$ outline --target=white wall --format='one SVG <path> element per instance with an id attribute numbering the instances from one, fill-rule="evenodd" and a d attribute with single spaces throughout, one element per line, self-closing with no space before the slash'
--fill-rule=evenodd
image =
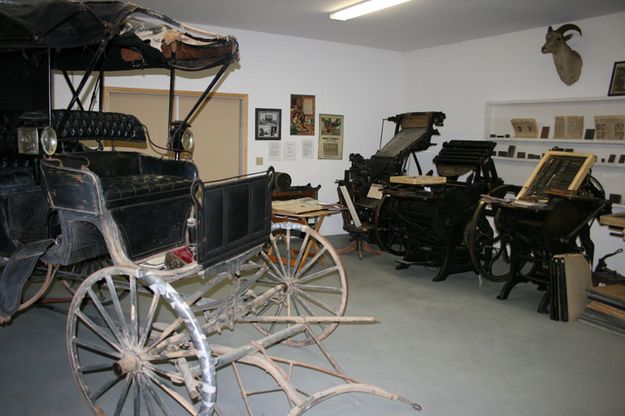
<path id="1" fill-rule="evenodd" d="M 254 140 L 254 108 L 282 108 L 282 142 L 298 142 L 298 160 L 294 162 L 271 162 L 277 170 L 291 173 L 294 185 L 321 184 L 320 200 L 336 201 L 335 180 L 342 177 L 350 153 L 357 152 L 369 157 L 378 148 L 381 118 L 403 112 L 440 110 L 448 115 L 440 138 L 433 139 L 437 144 L 450 139 L 481 139 L 483 134 L 485 101 L 569 97 L 606 96 L 613 63 L 625 59 L 625 12 L 611 15 L 574 22 L 582 28 L 583 36 L 574 35 L 569 44 L 583 56 L 584 64 L 580 80 L 572 86 L 567 86 L 558 79 L 551 56 L 540 54 L 546 28 L 540 28 L 422 50 L 404 54 L 396 52 L 226 28 L 204 27 L 209 30 L 236 36 L 241 44 L 241 60 L 238 67 L 230 72 L 218 88 L 219 92 L 249 94 L 248 133 L 248 170 L 252 172 L 268 168 L 267 154 L 268 142 Z M 299 159 L 299 143 L 303 140 L 314 140 L 316 149 L 316 136 L 289 136 L 289 94 L 310 94 L 316 96 L 316 113 L 344 114 L 345 118 L 343 161 Z M 107 77 L 107 86 L 168 89 L 167 77 L 146 72 L 143 77 Z M 207 85 L 202 73 L 176 80 L 177 89 L 201 90 Z M 602 230 L 600 253 L 623 244 Z M 340 218 L 334 217 L 327 220 L 322 231 L 326 234 L 342 233 Z M 439 150 L 435 147 L 419 158 L 427 171 L 431 166 L 431 159 Z M 258 155 L 264 158 L 264 164 L 256 167 L 255 159 Z M 498 165 L 501 175 L 506 179 L 506 167 Z M 387 128 L 385 132 L 386 139 L 392 128 Z"/>
<path id="2" fill-rule="evenodd" d="M 625 12 L 610 15 L 573 22 L 583 30 L 582 38 L 575 33 L 568 44 L 580 53 L 583 59 L 582 75 L 574 85 L 568 87 L 558 78 L 551 56 L 541 54 L 540 49 L 544 42 L 545 27 L 412 52 L 405 55 L 404 111 L 434 109 L 444 111 L 447 115 L 443 136 L 438 142 L 451 139 L 480 139 L 484 137 L 485 101 L 606 96 L 614 62 L 625 60 Z M 608 235 L 607 229 L 596 226 L 593 230 L 593 238 L 597 244 L 597 254 L 602 255 L 623 246 L 623 241 Z M 497 162 L 497 168 L 503 178 L 520 176 L 511 169 L 520 169 L 520 163 L 501 163 Z M 608 264 L 625 272 L 625 261 L 622 255 Z M 625 184 L 619 192 L 625 196 Z"/>

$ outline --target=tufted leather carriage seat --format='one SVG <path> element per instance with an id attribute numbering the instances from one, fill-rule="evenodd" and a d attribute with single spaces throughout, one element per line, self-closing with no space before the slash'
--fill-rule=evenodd
<path id="1" fill-rule="evenodd" d="M 107 207 L 112 208 L 189 194 L 195 174 L 195 166 L 190 163 L 158 159 L 135 152 L 100 151 L 92 151 L 67 154 L 60 157 L 66 166 L 70 166 L 87 168 L 98 176 L 102 185 L 102 193 Z"/>
<path id="2" fill-rule="evenodd" d="M 146 132 L 144 127 L 141 123 L 135 116 L 127 114 L 107 112 L 83 111 L 53 110 L 51 116 L 51 126 L 55 129 L 60 140 L 100 139 L 145 142 L 146 138 Z M 65 117 L 65 123 L 62 122 Z"/>
<path id="3" fill-rule="evenodd" d="M 130 175 L 132 176 L 104 178 L 101 179 L 104 190 L 104 196 L 107 207 L 112 208 L 119 206 L 138 202 L 158 199 L 178 195 L 189 194 L 192 180 L 190 179 L 164 175 Z"/>

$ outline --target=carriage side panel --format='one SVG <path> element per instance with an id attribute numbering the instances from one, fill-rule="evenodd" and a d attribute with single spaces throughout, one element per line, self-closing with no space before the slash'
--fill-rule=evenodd
<path id="1" fill-rule="evenodd" d="M 266 241 L 271 231 L 271 189 L 268 175 L 264 174 L 207 184 L 204 189 L 202 203 L 198 210 L 200 225 L 200 233 L 198 245 L 198 262 L 206 267 L 220 262 Z"/>

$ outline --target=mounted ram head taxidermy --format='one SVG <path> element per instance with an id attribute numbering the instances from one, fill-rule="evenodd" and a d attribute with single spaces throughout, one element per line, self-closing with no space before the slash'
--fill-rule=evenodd
<path id="1" fill-rule="evenodd" d="M 567 31 L 572 30 L 577 31 L 581 37 L 582 33 L 580 28 L 573 24 L 565 24 L 554 30 L 550 25 L 546 35 L 546 41 L 541 50 L 545 54 L 552 53 L 555 66 L 560 79 L 567 85 L 571 85 L 577 81 L 581 75 L 582 61 L 581 57 L 578 52 L 571 49 L 566 43 L 572 36 L 572 34 L 564 35 Z"/>

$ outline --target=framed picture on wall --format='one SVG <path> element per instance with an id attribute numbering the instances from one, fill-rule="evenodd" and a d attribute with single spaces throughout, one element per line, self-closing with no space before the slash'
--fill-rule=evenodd
<path id="1" fill-rule="evenodd" d="M 343 149 L 343 141 L 344 119 L 344 115 L 324 114 L 319 114 L 319 132 L 318 155 L 318 159 L 342 159 Z"/>
<path id="2" fill-rule="evenodd" d="M 293 135 L 303 135 L 314 136 L 315 132 L 315 95 L 295 95 L 291 94 L 290 113 L 290 133 Z"/>
<path id="3" fill-rule="evenodd" d="M 612 73 L 608 95 L 609 96 L 625 95 L 625 61 L 621 61 L 619 62 L 615 62 Z"/>
<path id="4" fill-rule="evenodd" d="M 256 118 L 255 127 L 255 140 L 281 140 L 281 109 L 277 109 L 257 108 L 255 114 Z"/>

